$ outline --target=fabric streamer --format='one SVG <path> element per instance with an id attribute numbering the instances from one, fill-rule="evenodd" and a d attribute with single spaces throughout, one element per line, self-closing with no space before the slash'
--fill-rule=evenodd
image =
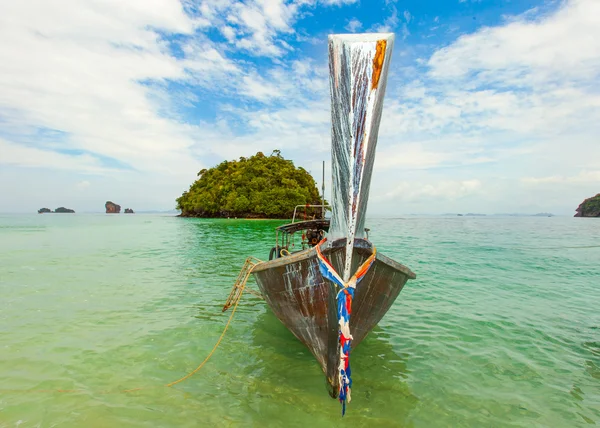
<path id="1" fill-rule="evenodd" d="M 349 325 L 352 308 L 352 303 L 356 286 L 368 272 L 376 257 L 376 249 L 373 245 L 373 252 L 365 262 L 361 265 L 353 276 L 345 283 L 328 260 L 322 253 L 320 247 L 326 241 L 325 237 L 316 247 L 318 261 L 320 271 L 323 277 L 335 283 L 340 289 L 337 294 L 337 305 L 339 332 L 340 359 L 339 366 L 339 399 L 342 406 L 342 415 L 345 415 L 346 403 L 351 401 L 351 390 L 352 384 L 350 362 L 350 353 L 352 338 Z"/>

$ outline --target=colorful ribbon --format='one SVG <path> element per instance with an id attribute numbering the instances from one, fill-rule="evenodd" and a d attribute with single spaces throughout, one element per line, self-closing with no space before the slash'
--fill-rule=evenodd
<path id="1" fill-rule="evenodd" d="M 320 271 L 323 277 L 331 281 L 341 288 L 337 295 L 337 301 L 339 332 L 340 355 L 339 370 L 339 399 L 342 405 L 342 415 L 345 415 L 346 402 L 351 402 L 351 397 L 350 393 L 352 384 L 350 364 L 350 352 L 352 337 L 349 326 L 352 307 L 352 303 L 356 286 L 368 272 L 376 257 L 376 249 L 373 245 L 373 252 L 350 279 L 345 283 L 322 253 L 320 247 L 326 241 L 325 237 L 316 247 L 318 261 Z"/>

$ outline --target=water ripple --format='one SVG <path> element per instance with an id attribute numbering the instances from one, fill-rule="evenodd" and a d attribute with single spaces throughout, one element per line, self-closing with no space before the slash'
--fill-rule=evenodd
<path id="1" fill-rule="evenodd" d="M 413 268 L 419 279 L 409 282 L 384 319 L 353 353 L 353 400 L 344 419 L 340 419 L 338 403 L 328 397 L 322 372 L 311 354 L 286 330 L 260 300 L 246 296 L 227 335 L 213 359 L 197 375 L 172 389 L 162 386 L 194 369 L 213 347 L 229 315 L 220 311 L 244 259 L 249 255 L 266 259 L 278 221 L 204 220 L 154 216 L 0 216 L 0 379 L 0 426 L 184 426 L 230 426 L 459 427 L 581 427 L 600 423 L 600 294 L 599 231 L 592 222 L 561 218 L 418 218 L 372 220 L 370 236 L 381 252 Z M 73 389 L 78 393 L 39 393 L 34 390 Z"/>

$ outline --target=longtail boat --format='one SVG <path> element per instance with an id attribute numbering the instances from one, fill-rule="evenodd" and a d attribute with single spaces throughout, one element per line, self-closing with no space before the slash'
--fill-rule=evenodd
<path id="1" fill-rule="evenodd" d="M 369 240 L 365 223 L 368 197 L 389 66 L 394 42 L 394 34 L 379 34 L 330 35 L 328 40 L 332 123 L 332 173 L 333 177 L 331 217 L 296 221 L 276 228 L 276 245 L 271 249 L 270 260 L 258 263 L 251 271 L 265 300 L 279 320 L 312 352 L 325 373 L 330 395 L 342 402 L 344 414 L 351 390 L 350 350 L 357 346 L 382 318 L 394 302 L 408 279 L 413 279 L 417 276 L 407 267 L 381 254 Z M 301 233 L 301 245 L 295 246 L 294 240 Z"/>

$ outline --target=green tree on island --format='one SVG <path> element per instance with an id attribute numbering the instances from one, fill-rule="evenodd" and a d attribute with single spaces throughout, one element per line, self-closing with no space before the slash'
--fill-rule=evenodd
<path id="1" fill-rule="evenodd" d="M 575 217 L 600 217 L 600 193 L 595 196 L 588 198 L 581 203 L 576 210 L 577 214 L 575 214 Z"/>
<path id="2" fill-rule="evenodd" d="M 320 204 L 321 200 L 314 178 L 303 167 L 295 167 L 292 161 L 283 158 L 279 150 L 275 150 L 269 157 L 260 152 L 249 158 L 240 157 L 237 161 L 224 161 L 215 167 L 201 170 L 198 174 L 198 178 L 182 196 L 177 199 L 177 209 L 181 210 L 182 216 L 191 217 L 233 217 L 256 218 L 290 218 L 293 214 L 295 206 L 307 204 Z"/>

